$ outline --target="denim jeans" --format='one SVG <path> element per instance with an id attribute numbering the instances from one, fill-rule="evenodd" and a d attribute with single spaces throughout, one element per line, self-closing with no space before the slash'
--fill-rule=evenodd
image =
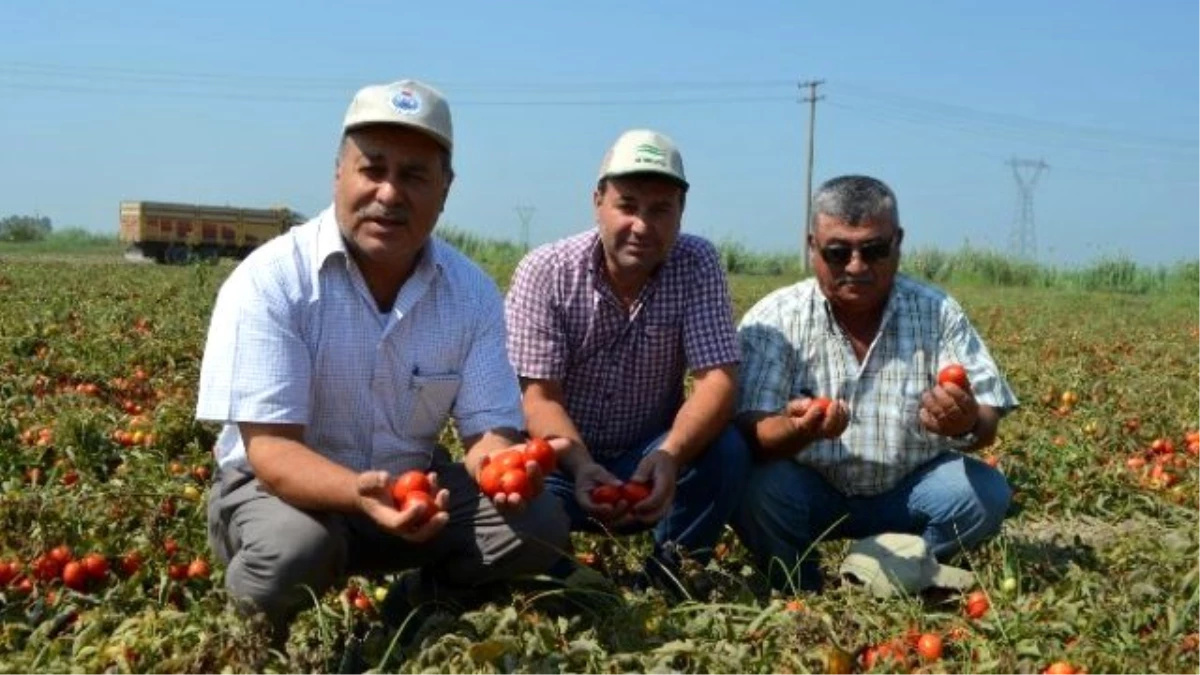
<path id="1" fill-rule="evenodd" d="M 740 433 L 732 425 L 726 427 L 700 455 L 680 469 L 673 506 L 654 528 L 654 558 L 670 568 L 676 566 L 675 548 L 683 549 L 691 557 L 703 563 L 708 560 L 743 492 L 745 481 L 750 469 L 750 454 Z M 573 479 L 561 472 L 555 472 L 546 478 L 546 489 L 561 498 L 573 531 L 604 532 L 608 530 L 588 515 L 575 500 Z M 640 461 L 659 446 L 666 437 L 665 433 L 642 446 L 634 448 L 611 460 L 597 461 L 618 479 L 629 480 Z M 617 534 L 628 534 L 644 530 L 652 526 L 638 523 L 622 530 Z"/>
<path id="2" fill-rule="evenodd" d="M 921 535 L 934 556 L 943 561 L 963 549 L 980 543 L 998 532 L 1011 500 L 1011 489 L 1002 473 L 974 458 L 950 451 L 926 463 L 888 491 L 874 496 L 846 497 L 815 471 L 789 459 L 755 465 L 746 483 L 746 493 L 734 515 L 732 525 L 774 587 L 782 591 L 819 591 L 823 583 L 815 543 L 821 540 L 868 537 L 888 531 Z"/>

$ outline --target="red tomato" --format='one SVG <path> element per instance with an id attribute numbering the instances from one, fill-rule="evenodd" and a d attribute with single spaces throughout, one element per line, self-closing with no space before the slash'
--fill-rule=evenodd
<path id="1" fill-rule="evenodd" d="M 488 497 L 493 497 L 500 492 L 500 478 L 503 471 L 496 463 L 488 463 L 480 469 L 478 479 L 481 492 Z"/>
<path id="2" fill-rule="evenodd" d="M 621 498 L 628 502 L 631 506 L 638 503 L 648 497 L 651 491 L 650 487 L 647 483 L 630 481 L 623 484 L 620 488 Z"/>
<path id="3" fill-rule="evenodd" d="M 76 561 L 70 561 L 63 566 L 62 575 L 62 579 L 65 586 L 77 591 L 82 591 L 86 588 L 87 580 L 87 575 L 82 564 Z"/>
<path id="4" fill-rule="evenodd" d="M 418 470 L 411 470 L 401 475 L 392 485 L 391 492 L 394 505 L 400 505 L 404 503 L 408 495 L 412 492 L 420 492 L 428 494 L 432 491 L 432 486 L 426 473 Z"/>
<path id="5" fill-rule="evenodd" d="M 970 386 L 969 380 L 965 370 L 960 364 L 951 364 L 941 369 L 938 374 L 937 379 L 938 386 L 942 386 L 948 383 L 952 383 L 962 389 L 967 390 Z"/>
<path id="6" fill-rule="evenodd" d="M 438 507 L 433 497 L 426 492 L 413 491 L 406 495 L 402 504 L 401 510 L 406 511 L 418 505 L 424 505 L 424 516 L 414 524 L 420 525 L 426 522 L 439 511 Z"/>
<path id="7" fill-rule="evenodd" d="M 42 555 L 31 561 L 31 567 L 33 575 L 38 581 L 50 581 L 59 577 L 63 566 L 49 555 Z"/>
<path id="8" fill-rule="evenodd" d="M 364 594 L 359 594 L 354 598 L 353 602 L 354 608 L 361 612 L 366 613 L 369 613 L 372 609 L 371 599 Z"/>
<path id="9" fill-rule="evenodd" d="M 818 408 L 822 414 L 826 413 L 832 403 L 832 400 L 826 397 L 817 397 L 810 399 L 809 406 Z"/>
<path id="10" fill-rule="evenodd" d="M 555 452 L 547 440 L 540 438 L 532 438 L 527 443 L 524 451 L 526 459 L 537 463 L 543 474 L 549 474 L 555 470 L 557 462 L 557 457 Z"/>
<path id="11" fill-rule="evenodd" d="M 1074 667 L 1069 662 L 1059 661 L 1060 662 L 1055 662 L 1048 666 L 1043 672 L 1049 675 L 1073 675 L 1075 671 Z"/>
<path id="12" fill-rule="evenodd" d="M 967 596 L 965 611 L 967 616 L 972 619 L 978 619 L 984 616 L 990 608 L 990 602 L 986 594 L 982 591 L 974 591 Z"/>
<path id="13" fill-rule="evenodd" d="M 527 473 L 521 468 L 511 468 L 504 471 L 500 477 L 500 486 L 501 492 L 508 494 L 519 494 L 522 500 L 529 501 L 534 497 L 533 488 Z"/>
<path id="14" fill-rule="evenodd" d="M 943 640 L 938 634 L 930 633 L 925 633 L 919 637 L 916 645 L 917 651 L 922 660 L 927 661 L 935 661 L 941 659 L 943 652 Z"/>
<path id="15" fill-rule="evenodd" d="M 90 553 L 82 559 L 82 566 L 88 578 L 95 580 L 103 580 L 108 571 L 108 561 L 104 556 L 98 553 Z"/>
<path id="16" fill-rule="evenodd" d="M 592 501 L 598 504 L 607 504 L 612 505 L 621 500 L 622 496 L 621 487 L 605 484 L 593 488 L 590 494 Z"/>
<path id="17" fill-rule="evenodd" d="M 196 558 L 187 566 L 187 577 L 190 579 L 208 579 L 210 572 L 210 567 L 207 561 L 202 558 Z"/>
<path id="18" fill-rule="evenodd" d="M 169 557 L 173 557 L 179 549 L 177 542 L 173 539 L 168 539 L 164 541 L 163 546 L 164 553 Z"/>
<path id="19" fill-rule="evenodd" d="M 168 565 L 168 575 L 170 579 L 179 581 L 187 578 L 188 570 L 188 565 L 181 563 L 172 563 Z"/>
<path id="20" fill-rule="evenodd" d="M 0 561 L 0 587 L 6 587 L 16 578 L 18 571 L 14 568 L 13 564 L 7 561 Z"/>
<path id="21" fill-rule="evenodd" d="M 142 556 L 138 551 L 134 550 L 128 552 L 122 557 L 120 565 L 122 572 L 128 576 L 135 575 L 140 569 L 142 562 Z"/>
<path id="22" fill-rule="evenodd" d="M 524 452 L 515 450 L 506 450 L 492 457 L 489 463 L 498 466 L 502 472 L 512 469 L 517 469 L 524 471 L 526 467 L 527 459 Z"/>
<path id="23" fill-rule="evenodd" d="M 63 565 L 72 560 L 73 556 L 69 547 L 64 544 L 54 548 L 49 552 L 49 557 L 56 561 L 59 565 Z"/>

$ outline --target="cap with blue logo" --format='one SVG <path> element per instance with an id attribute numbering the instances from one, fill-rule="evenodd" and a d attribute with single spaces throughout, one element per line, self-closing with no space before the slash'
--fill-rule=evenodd
<path id="1" fill-rule="evenodd" d="M 685 175 L 681 155 L 675 143 L 668 137 L 655 131 L 643 129 L 625 131 L 616 141 L 606 154 L 602 162 L 599 174 L 600 179 L 633 174 L 661 174 L 678 182 L 686 188 L 688 184 Z"/>
<path id="2" fill-rule="evenodd" d="M 411 127 L 428 135 L 448 150 L 453 148 L 451 115 L 448 103 L 442 94 L 431 86 L 416 80 L 406 79 L 386 84 L 370 85 L 359 90 L 351 101 L 343 122 L 343 133 L 359 127 L 376 124 L 395 124 Z"/>

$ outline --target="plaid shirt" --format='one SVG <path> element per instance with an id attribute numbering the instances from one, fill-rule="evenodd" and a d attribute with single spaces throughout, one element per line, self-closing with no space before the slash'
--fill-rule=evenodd
<path id="1" fill-rule="evenodd" d="M 685 369 L 693 371 L 737 363 L 739 356 L 731 303 L 725 277 L 715 248 L 703 238 L 681 234 L 665 263 L 648 282 L 628 312 L 603 276 L 603 249 L 597 232 L 593 230 L 538 248 L 524 258 L 514 274 L 506 303 L 509 355 L 519 377 L 562 382 L 567 412 L 594 457 L 609 460 L 669 429 L 682 402 Z"/>
<path id="2" fill-rule="evenodd" d="M 348 255 L 331 209 L 263 245 L 240 264 L 223 284 L 213 312 L 201 370 L 197 418 L 225 423 L 216 450 L 221 467 L 248 465 L 236 422 L 304 424 L 304 442 L 325 456 L 353 470 L 427 467 L 440 432 L 451 415 L 464 438 L 498 427 L 522 428 L 519 386 L 506 354 L 502 299 L 494 282 L 468 259 L 440 240 L 431 239 L 389 313 L 380 313 L 359 270 Z"/>
<path id="3" fill-rule="evenodd" d="M 814 278 L 774 291 L 757 303 L 741 320 L 739 336 L 744 358 L 739 375 L 739 411 L 780 412 L 788 400 L 805 395 L 820 395 L 842 400 L 850 406 L 851 422 L 840 438 L 817 440 L 795 456 L 795 461 L 814 468 L 845 495 L 874 495 L 887 491 L 922 463 L 956 447 L 955 440 L 927 432 L 918 418 L 922 393 L 934 385 L 939 368 L 954 361 L 965 366 L 977 402 L 999 409 L 1003 415 L 1019 403 L 959 304 L 943 291 L 898 274 L 877 335 L 860 365 L 849 341 L 836 322 L 829 305 Z"/>

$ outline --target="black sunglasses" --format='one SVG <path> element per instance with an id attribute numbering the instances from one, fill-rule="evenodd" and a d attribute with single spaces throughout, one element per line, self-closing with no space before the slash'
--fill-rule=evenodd
<path id="1" fill-rule="evenodd" d="M 848 264 L 853 256 L 853 252 L 857 250 L 863 262 L 869 264 L 877 262 L 890 256 L 892 251 L 895 237 L 882 241 L 873 241 L 860 245 L 853 245 L 838 243 L 831 244 L 820 248 L 820 253 L 825 262 L 831 265 L 843 266 Z"/>

